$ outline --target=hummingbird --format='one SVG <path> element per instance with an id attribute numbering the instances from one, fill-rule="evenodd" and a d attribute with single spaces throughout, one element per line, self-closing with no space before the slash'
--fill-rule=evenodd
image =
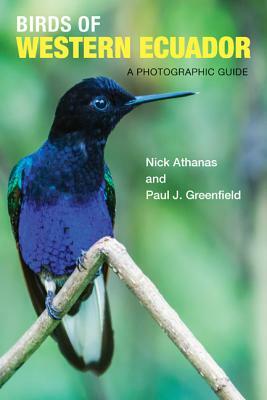
<path id="1" fill-rule="evenodd" d="M 59 101 L 47 141 L 35 152 L 20 160 L 11 172 L 8 185 L 8 211 L 24 276 L 35 311 L 39 316 L 46 308 L 50 318 L 62 320 L 52 334 L 65 358 L 75 367 L 82 371 L 90 370 L 98 375 L 104 372 L 111 363 L 114 347 L 113 332 L 108 298 L 106 290 L 108 275 L 108 266 L 103 264 L 93 280 L 87 287 L 66 315 L 61 319 L 61 312 L 53 306 L 53 298 L 77 266 L 82 269 L 84 253 L 97 241 L 104 236 L 113 236 L 116 202 L 114 184 L 109 168 L 104 159 L 105 145 L 111 132 L 121 118 L 140 105 L 151 102 L 188 96 L 196 92 L 177 92 L 139 96 L 133 96 L 112 79 L 105 77 L 91 77 L 83 80 L 67 91 Z"/>

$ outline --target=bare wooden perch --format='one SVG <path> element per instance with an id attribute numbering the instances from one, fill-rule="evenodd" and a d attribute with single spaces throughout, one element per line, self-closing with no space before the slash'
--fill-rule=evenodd
<path id="1" fill-rule="evenodd" d="M 164 299 L 154 285 L 143 273 L 130 257 L 124 247 L 113 238 L 103 238 L 94 245 L 87 253 L 85 257 L 85 270 L 81 271 L 75 270 L 55 298 L 54 305 L 65 313 L 68 311 L 91 280 L 105 259 L 111 268 L 130 289 L 159 325 L 167 334 L 172 341 L 208 383 L 220 399 L 231 400 L 240 400 L 244 398 L 235 387 L 227 376 L 186 326 L 177 314 Z M 36 321 L 7 353 L 0 358 L 0 387 L 4 384 L 43 342 L 59 323 L 49 317 L 45 310 Z"/>

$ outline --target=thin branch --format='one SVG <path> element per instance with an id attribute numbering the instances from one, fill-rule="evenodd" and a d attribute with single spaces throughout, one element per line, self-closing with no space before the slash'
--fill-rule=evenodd
<path id="1" fill-rule="evenodd" d="M 55 298 L 54 305 L 65 313 L 68 311 L 94 276 L 101 264 L 106 260 L 111 268 L 130 289 L 159 325 L 167 334 L 172 341 L 207 382 L 221 400 L 244 400 L 244 398 L 235 387 L 225 373 L 218 365 L 186 326 L 175 311 L 168 304 L 151 281 L 147 278 L 131 258 L 124 247 L 113 238 L 104 238 L 99 241 L 85 254 L 85 270 L 81 271 L 75 270 Z M 33 325 L 19 340 L 0 360 L 0 385 L 4 384 L 41 344 L 60 322 L 51 319 L 45 310 Z"/>

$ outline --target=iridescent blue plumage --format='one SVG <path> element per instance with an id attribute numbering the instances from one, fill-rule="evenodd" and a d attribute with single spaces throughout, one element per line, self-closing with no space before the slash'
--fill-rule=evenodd
<path id="1" fill-rule="evenodd" d="M 35 153 L 23 161 L 24 168 L 18 168 L 18 173 L 22 173 L 21 195 L 20 222 L 18 230 L 18 238 L 20 251 L 24 261 L 35 273 L 39 273 L 44 266 L 55 275 L 70 274 L 75 267 L 82 250 L 86 250 L 99 239 L 106 235 L 113 236 L 112 219 L 107 204 L 108 199 L 107 192 L 108 185 L 113 182 L 106 183 L 104 171 L 108 174 L 108 168 L 103 169 L 99 164 L 99 169 L 92 168 L 91 163 L 102 163 L 100 155 L 103 151 L 103 145 L 90 145 L 86 151 L 83 146 L 71 145 L 71 140 L 69 145 L 59 149 L 48 141 Z"/>

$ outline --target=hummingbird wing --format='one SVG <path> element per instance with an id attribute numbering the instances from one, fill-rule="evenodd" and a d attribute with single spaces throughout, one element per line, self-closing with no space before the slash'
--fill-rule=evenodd
<path id="1" fill-rule="evenodd" d="M 110 171 L 106 163 L 104 169 L 105 190 L 105 199 L 112 222 L 113 227 L 115 222 L 116 200 L 114 184 Z"/>
<path id="2" fill-rule="evenodd" d="M 21 208 L 23 201 L 23 187 L 24 179 L 26 179 L 30 169 L 31 165 L 31 158 L 30 156 L 23 159 L 12 169 L 9 180 L 8 185 L 8 194 L 7 198 L 8 202 L 8 210 L 11 224 L 16 243 L 17 248 L 19 253 L 20 261 L 23 271 L 24 275 L 31 298 L 33 304 L 37 313 L 39 314 L 43 311 L 44 307 L 44 301 L 46 294 L 44 289 L 40 281 L 36 275 L 29 268 L 24 262 L 20 251 L 19 240 L 19 221 Z"/>
<path id="3" fill-rule="evenodd" d="M 10 218 L 12 228 L 13 232 L 17 245 L 18 245 L 18 228 L 20 212 L 22 201 L 22 193 L 23 181 L 26 169 L 30 166 L 31 162 L 29 157 L 23 159 L 12 169 L 9 180 L 8 185 L 8 210 Z"/>

